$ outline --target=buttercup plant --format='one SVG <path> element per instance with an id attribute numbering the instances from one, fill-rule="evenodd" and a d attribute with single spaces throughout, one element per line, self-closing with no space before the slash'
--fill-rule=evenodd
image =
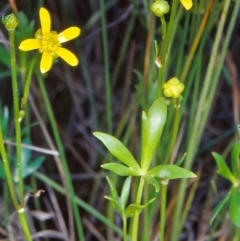
<path id="1" fill-rule="evenodd" d="M 166 120 L 167 116 L 167 109 L 165 97 L 159 97 L 154 102 L 147 112 L 143 111 L 142 114 L 141 152 L 140 163 L 137 162 L 131 153 L 119 140 L 112 136 L 101 132 L 94 132 L 95 136 L 102 141 L 112 155 L 124 164 L 114 163 L 109 163 L 102 165 L 102 168 L 109 170 L 121 176 L 138 176 L 140 179 L 138 189 L 136 195 L 135 203 L 131 204 L 125 211 L 123 210 L 119 211 L 122 216 L 123 220 L 132 215 L 133 216 L 132 227 L 132 241 L 137 241 L 138 239 L 139 216 L 141 212 L 147 205 L 151 203 L 154 199 L 149 200 L 146 204 L 142 204 L 142 197 L 145 183 L 152 184 L 155 188 L 157 193 L 160 189 L 160 183 L 162 184 L 161 195 L 162 212 L 161 217 L 160 227 L 161 241 L 164 237 L 165 220 L 166 186 L 169 180 L 183 178 L 193 178 L 197 176 L 192 172 L 174 165 L 160 165 L 150 168 L 155 151 L 159 143 Z M 116 208 L 116 195 L 114 194 L 112 198 L 108 198 L 114 205 Z M 124 240 L 127 241 L 126 227 L 126 221 L 124 221 Z M 114 186 L 110 183 L 111 190 Z"/>
<path id="2" fill-rule="evenodd" d="M 4 169 L 12 201 L 18 215 L 26 240 L 31 241 L 32 238 L 26 216 L 26 210 L 25 206 L 29 196 L 24 194 L 23 176 L 22 153 L 21 126 L 21 122 L 25 114 L 25 109 L 29 93 L 29 88 L 36 60 L 35 56 L 31 62 L 24 88 L 24 94 L 19 107 L 19 97 L 17 77 L 15 47 L 14 32 L 18 24 L 18 20 L 14 14 L 11 14 L 2 18 L 2 21 L 9 33 L 10 44 L 12 81 L 13 94 L 14 112 L 14 116 L 17 148 L 17 160 L 18 174 L 15 178 L 19 184 L 19 193 L 15 193 L 13 179 L 13 175 L 11 174 L 8 156 L 4 145 L 4 141 L 2 133 L 2 122 L 0 122 L 0 151 L 3 162 Z M 69 65 L 74 66 L 78 65 L 78 60 L 76 56 L 67 49 L 63 48 L 61 44 L 79 36 L 81 31 L 79 27 L 71 27 L 58 34 L 54 31 L 51 31 L 51 20 L 49 12 L 44 8 L 40 8 L 39 14 L 40 16 L 41 28 L 36 31 L 35 35 L 35 39 L 29 39 L 22 41 L 19 47 L 22 51 L 26 51 L 38 49 L 42 56 L 40 64 L 40 69 L 43 74 L 49 71 L 55 58 L 60 57 L 66 61 Z M 73 191 L 70 181 L 68 183 L 69 189 L 72 195 Z M 67 168 L 65 162 L 65 174 L 69 175 Z M 40 190 L 35 195 L 37 198 L 42 191 Z M 79 214 L 75 221 L 79 223 Z M 81 232 L 81 228 L 79 228 L 79 232 Z"/>
<path id="3" fill-rule="evenodd" d="M 184 90 L 184 85 L 175 77 L 162 85 L 164 69 L 165 65 L 164 66 L 168 46 L 163 45 L 170 39 L 175 11 L 171 16 L 170 25 L 167 27 L 164 16 L 170 9 L 168 2 L 161 0 L 156 0 L 150 7 L 150 9 L 156 16 L 160 18 L 162 25 L 162 44 L 160 48 L 155 44 L 156 53 L 155 60 L 159 69 L 158 97 L 152 104 L 147 113 L 143 111 L 142 116 L 141 149 L 140 166 L 128 149 L 118 140 L 114 137 L 105 133 L 95 132 L 94 135 L 103 142 L 111 154 L 124 164 L 124 165 L 116 163 L 109 163 L 102 165 L 102 168 L 112 171 L 121 176 L 137 176 L 140 178 L 139 185 L 137 190 L 135 203 L 131 204 L 125 211 L 118 208 L 121 204 L 116 205 L 118 199 L 116 194 L 112 194 L 112 197 L 107 197 L 113 204 L 120 214 L 123 220 L 124 238 L 125 241 L 127 240 L 126 227 L 126 218 L 130 212 L 128 210 L 131 206 L 131 212 L 133 216 L 131 240 L 136 241 L 138 240 L 139 215 L 144 208 L 155 199 L 150 199 L 147 203 L 142 205 L 142 197 L 145 183 L 153 184 L 157 193 L 160 189 L 161 184 L 161 202 L 160 225 L 159 229 L 160 235 L 160 240 L 164 239 L 165 220 L 166 198 L 168 180 L 180 178 L 192 178 L 197 176 L 192 172 L 174 165 L 159 165 L 149 170 L 154 156 L 155 151 L 159 143 L 166 120 L 167 116 L 167 107 L 165 98 L 162 97 L 162 93 L 167 97 L 175 99 L 179 99 L 183 90 Z M 175 144 L 179 122 L 179 100 L 176 106 L 176 111 L 172 141 L 170 147 L 171 153 Z M 181 1 L 186 9 L 190 9 L 192 6 L 192 1 Z M 113 184 L 108 180 L 111 190 L 113 190 Z M 157 49 L 161 49 L 159 53 Z M 176 1 L 173 2 L 176 6 Z"/>
<path id="4" fill-rule="evenodd" d="M 15 49 L 14 32 L 18 24 L 18 20 L 14 14 L 11 14 L 3 18 L 2 21 L 8 31 L 10 43 L 11 66 L 12 70 L 11 72 L 12 78 L 12 86 L 14 109 L 14 120 L 16 136 L 17 152 L 18 179 L 19 193 L 15 193 L 13 179 L 10 169 L 9 156 L 8 158 L 7 152 L 5 148 L 4 143 L 2 132 L 2 121 L 0 121 L 0 151 L 3 162 L 6 178 L 12 201 L 19 218 L 21 225 L 27 241 L 32 240 L 29 228 L 26 217 L 26 212 L 24 200 L 24 189 L 23 180 L 22 159 L 21 136 L 21 128 L 20 124 L 21 120 L 19 118 L 19 98 L 17 78 L 16 62 Z"/>

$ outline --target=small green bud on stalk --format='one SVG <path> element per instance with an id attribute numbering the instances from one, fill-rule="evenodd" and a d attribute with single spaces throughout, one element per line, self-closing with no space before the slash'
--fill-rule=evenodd
<path id="1" fill-rule="evenodd" d="M 180 97 L 185 87 L 184 84 L 181 83 L 178 78 L 174 77 L 170 79 L 170 80 L 163 84 L 163 92 L 165 97 L 172 98 L 176 99 Z"/>
<path id="2" fill-rule="evenodd" d="M 157 17 L 161 17 L 165 14 L 169 12 L 170 8 L 170 7 L 167 1 L 162 0 L 159 0 L 155 1 L 152 5 L 151 3 L 150 9 Z"/>
<path id="3" fill-rule="evenodd" d="M 12 12 L 12 14 L 5 16 L 2 17 L 2 21 L 5 26 L 5 28 L 9 31 L 14 31 L 18 24 L 18 21 L 15 15 Z"/>

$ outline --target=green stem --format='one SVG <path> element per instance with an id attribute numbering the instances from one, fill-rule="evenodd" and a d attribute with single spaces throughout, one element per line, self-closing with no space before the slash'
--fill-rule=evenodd
<path id="1" fill-rule="evenodd" d="M 161 24 L 162 28 L 162 43 L 164 43 L 164 41 L 166 37 L 167 29 L 167 25 L 165 20 L 164 15 L 160 17 Z M 163 48 L 163 44 L 162 45 Z"/>
<path id="2" fill-rule="evenodd" d="M 14 118 L 17 152 L 16 157 L 17 155 L 18 178 L 19 186 L 19 191 L 20 207 L 18 204 L 17 198 L 14 191 L 14 186 L 12 181 L 12 177 L 6 152 L 3 141 L 2 130 L 0 130 L 0 145 L 1 153 L 3 160 L 5 172 L 12 201 L 16 210 L 18 213 L 20 223 L 27 241 L 32 241 L 31 235 L 27 221 L 25 213 L 24 204 L 24 190 L 22 170 L 22 157 L 21 152 L 22 154 L 21 143 L 21 126 L 20 124 L 21 120 L 19 110 L 19 99 L 17 77 L 16 58 L 15 49 L 14 34 L 14 30 L 10 29 L 12 30 L 8 30 L 10 45 L 11 68 L 12 88 L 13 96 Z"/>
<path id="3" fill-rule="evenodd" d="M 163 241 L 164 241 L 165 226 L 166 212 L 166 204 L 167 194 L 166 196 L 167 192 L 167 186 L 168 180 L 162 180 L 161 183 L 161 201 L 160 218 L 160 240 Z"/>
<path id="4" fill-rule="evenodd" d="M 170 46 L 171 39 L 174 27 L 174 22 L 176 19 L 176 12 L 177 8 L 178 0 L 173 0 L 170 18 L 167 30 L 164 23 L 161 18 L 162 28 L 163 26 L 163 33 L 164 31 L 164 27 L 166 30 L 166 37 L 165 37 L 161 47 L 160 57 L 159 58 L 161 62 L 161 67 L 159 68 L 158 75 L 158 96 L 161 96 L 162 94 L 162 85 L 164 82 L 164 78 L 165 64 Z"/>
<path id="5" fill-rule="evenodd" d="M 105 8 L 104 1 L 102 0 L 100 0 L 101 19 L 102 29 L 102 42 L 103 46 L 104 64 L 105 81 L 106 95 L 106 104 L 107 108 L 106 112 L 107 118 L 107 129 L 109 134 L 113 133 L 112 132 L 112 120 L 111 101 L 111 88 L 110 83 L 109 66 L 108 47 L 107 32 L 107 28 L 105 14 Z"/>
<path id="6" fill-rule="evenodd" d="M 29 227 L 26 216 L 25 208 L 20 208 L 18 211 L 18 216 L 23 230 L 25 237 L 27 241 L 32 241 L 31 232 L 30 234 Z"/>
<path id="7" fill-rule="evenodd" d="M 34 67 L 36 62 L 36 58 L 37 56 L 35 55 L 32 60 L 29 66 L 29 70 L 27 76 L 24 88 L 24 92 L 23 97 L 21 101 L 21 111 L 24 111 L 25 112 L 26 105 L 29 92 L 31 80 Z"/>
<path id="8" fill-rule="evenodd" d="M 13 203 L 16 210 L 18 209 L 18 203 L 14 190 L 14 185 L 12 179 L 11 171 L 10 170 L 9 163 L 6 152 L 4 144 L 4 142 L 2 134 L 2 124 L 0 119 L 0 151 L 3 163 L 3 165 L 5 173 L 8 186 L 11 198 Z"/>
<path id="9" fill-rule="evenodd" d="M 171 164 L 173 160 L 172 159 L 173 150 L 176 142 L 179 127 L 180 111 L 180 101 L 181 100 L 177 99 L 172 101 L 174 101 L 175 112 L 174 116 L 173 131 L 173 132 L 171 140 L 169 156 L 169 161 Z"/>
<path id="10" fill-rule="evenodd" d="M 133 220 L 132 233 L 132 241 L 137 241 L 138 239 L 138 234 L 139 218 L 140 212 L 138 211 L 137 210 L 134 214 Z M 135 204 L 139 205 L 141 204 L 141 200 L 143 191 L 144 183 L 144 178 L 142 177 L 141 176 L 140 181 L 138 188 Z"/>
<path id="11" fill-rule="evenodd" d="M 79 239 L 81 241 L 85 240 L 79 212 L 76 202 L 74 200 L 75 194 L 72 182 L 71 181 L 71 177 L 67 162 L 60 135 L 59 134 L 56 121 L 54 115 L 48 95 L 42 78 L 38 76 L 38 81 L 40 89 L 47 111 L 53 133 L 56 143 L 58 151 L 59 151 L 66 179 L 66 183 L 68 190 L 68 197 L 71 202 L 73 210 L 74 218 L 75 216 L 76 229 L 78 233 Z"/>
<path id="12" fill-rule="evenodd" d="M 126 241 L 127 241 L 127 221 L 126 217 L 123 217 L 122 221 L 123 219 L 123 240 Z"/>
<path id="13" fill-rule="evenodd" d="M 24 204 L 24 189 L 22 173 L 22 167 L 21 146 L 21 129 L 19 117 L 19 102 L 18 97 L 19 99 L 18 90 L 17 78 L 16 59 L 15 51 L 14 36 L 14 31 L 8 31 L 9 35 L 10 45 L 11 67 L 12 83 L 13 99 L 14 111 L 14 119 L 16 136 L 17 156 L 18 169 L 18 173 L 19 191 L 20 203 Z"/>

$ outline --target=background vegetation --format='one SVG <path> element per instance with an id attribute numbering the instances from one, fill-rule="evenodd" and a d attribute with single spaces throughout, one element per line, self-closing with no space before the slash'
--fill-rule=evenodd
<path id="1" fill-rule="evenodd" d="M 50 72 L 41 78 L 38 67 L 34 71 L 28 110 L 23 125 L 23 142 L 31 146 L 43 148 L 39 150 L 24 149 L 24 160 L 29 161 L 25 168 L 26 176 L 24 183 L 26 193 L 34 193 L 38 190 L 46 190 L 39 198 L 30 197 L 28 201 L 29 217 L 34 240 L 79 240 L 84 233 L 85 240 L 121 240 L 121 219 L 113 210 L 104 196 L 109 194 L 109 187 L 105 177 L 107 173 L 113 179 L 117 189 L 121 190 L 124 179 L 108 173 L 99 166 L 114 159 L 107 152 L 105 147 L 91 134 L 95 131 L 107 132 L 120 139 L 138 159 L 141 125 L 141 111 L 148 109 L 155 97 L 158 70 L 154 62 L 155 54 L 154 40 L 161 44 L 162 30 L 160 20 L 151 13 L 150 8 L 152 1 L 142 0 L 77 0 L 44 0 L 21 0 L 16 2 L 19 25 L 16 31 L 16 47 L 23 39 L 31 37 L 39 26 L 39 7 L 44 6 L 51 13 L 53 29 L 59 32 L 70 26 L 79 26 L 82 31 L 80 37 L 65 45 L 78 56 L 80 63 L 77 67 L 71 68 L 58 58 Z M 234 22 L 232 17 L 240 1 L 230 1 L 226 21 L 219 39 L 220 47 L 213 53 L 217 31 L 221 27 L 220 20 L 225 1 L 213 1 L 197 0 L 191 10 L 187 11 L 179 4 L 177 8 L 176 23 L 167 62 L 165 81 L 176 75 L 185 85 L 181 106 L 179 130 L 174 150 L 171 156 L 171 147 L 174 107 L 169 107 L 168 120 L 155 159 L 164 163 L 175 162 L 186 152 L 191 155 L 182 165 L 197 174 L 198 179 L 186 181 L 171 181 L 168 187 L 165 240 L 240 240 L 239 230 L 229 219 L 228 209 L 225 205 L 213 223 L 209 224 L 214 209 L 226 195 L 230 188 L 230 182 L 218 176 L 216 163 L 212 155 L 213 151 L 223 155 L 230 166 L 229 154 L 233 146 L 239 139 L 239 105 L 240 101 L 238 67 L 240 63 L 239 25 L 240 21 L 238 10 Z M 15 148 L 12 144 L 14 135 L 12 112 L 11 78 L 8 37 L 2 24 L 0 30 L 0 77 L 1 115 L 4 137 L 10 156 L 13 178 L 15 168 Z M 14 212 L 3 170 L 0 168 L 0 240 L 6 240 L 10 236 L 11 240 L 24 240 L 22 232 Z M 141 240 L 158 240 L 159 212 L 159 201 L 150 205 L 142 215 L 140 226 L 143 233 Z M 20 87 L 26 75 L 31 53 L 17 53 L 19 81 Z M 0 16 L 15 10 L 14 1 L 0 0 Z M 73 184 L 77 210 L 73 206 L 67 181 Z M 152 186 L 147 186 L 143 199 L 147 200 L 153 195 L 157 197 Z M 45 84 L 50 105 L 46 103 L 40 81 Z M 207 76 L 212 54 L 216 54 L 212 67 L 211 75 Z M 29 165 L 39 158 L 40 167 L 36 170 Z M 61 152 L 65 155 L 71 179 L 66 173 L 66 169 Z M 56 126 L 61 139 L 54 134 Z M 134 177 L 132 181 L 133 191 L 136 184 Z M 45 149 L 52 150 L 50 154 L 45 154 Z M 131 200 L 135 195 L 134 191 L 130 193 Z M 197 43 L 196 37 L 202 31 Z M 165 17 L 168 23 L 170 14 Z M 78 215 L 80 222 L 75 221 Z M 54 118 L 49 108 L 53 110 Z"/>

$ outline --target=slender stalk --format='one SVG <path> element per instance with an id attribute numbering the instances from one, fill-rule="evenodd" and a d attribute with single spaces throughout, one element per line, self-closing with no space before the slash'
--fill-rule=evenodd
<path id="1" fill-rule="evenodd" d="M 32 241 L 32 239 L 31 234 L 29 230 L 29 226 L 27 221 L 25 208 L 20 208 L 18 211 L 18 216 L 23 230 L 25 237 L 27 241 Z"/>
<path id="2" fill-rule="evenodd" d="M 19 99 L 17 79 L 16 56 L 15 51 L 14 32 L 15 27 L 11 26 L 8 30 L 10 46 L 11 67 L 12 87 L 13 97 L 14 115 L 15 133 L 16 137 L 17 155 L 18 177 L 19 186 L 19 190 L 20 206 L 18 203 L 14 190 L 14 186 L 12 181 L 12 177 L 9 166 L 3 140 L 2 131 L 0 131 L 0 144 L 1 154 L 3 159 L 4 167 L 9 188 L 11 197 L 16 210 L 18 212 L 19 220 L 23 230 L 25 237 L 27 241 L 32 241 L 31 235 L 25 214 L 24 203 L 24 189 L 22 171 L 23 173 L 22 166 L 22 158 L 21 151 L 22 153 L 21 142 L 21 131 L 19 109 Z"/>
<path id="3" fill-rule="evenodd" d="M 133 218 L 132 235 L 132 241 L 137 241 L 138 239 L 138 234 L 139 218 L 140 212 L 138 211 L 136 211 Z M 141 176 L 140 180 L 137 193 L 136 199 L 135 203 L 139 205 L 141 204 L 141 200 L 143 191 L 144 183 L 144 178 L 142 177 Z"/>
<path id="4" fill-rule="evenodd" d="M 71 181 L 71 177 L 70 173 L 62 143 L 61 138 L 58 131 L 57 125 L 51 105 L 43 80 L 41 77 L 38 77 L 38 81 L 41 93 L 43 97 L 46 108 L 53 132 L 54 137 L 56 142 L 57 148 L 60 154 L 65 176 L 66 176 L 66 183 L 68 190 L 68 198 L 70 199 L 72 206 L 73 212 L 75 219 L 76 228 L 78 233 L 79 239 L 81 241 L 85 240 L 81 221 L 80 216 L 76 202 L 74 200 L 75 194 L 72 182 Z"/>
<path id="5" fill-rule="evenodd" d="M 21 151 L 22 153 L 21 144 L 21 128 L 19 118 L 19 99 L 17 79 L 16 59 L 15 50 L 14 35 L 14 31 L 8 31 L 9 35 L 10 45 L 11 67 L 12 83 L 13 101 L 14 109 L 14 119 L 16 136 L 17 152 L 18 173 L 19 191 L 20 203 L 24 203 L 24 187 L 22 173 L 22 162 Z"/>
<path id="6" fill-rule="evenodd" d="M 161 21 L 163 29 L 163 32 L 166 32 L 166 36 L 162 44 L 159 58 L 161 62 L 161 67 L 159 68 L 158 75 L 158 96 L 161 96 L 162 94 L 162 85 L 164 82 L 164 78 L 165 64 L 170 46 L 171 38 L 174 28 L 174 22 L 176 19 L 176 12 L 177 8 L 178 0 L 173 0 L 171 11 L 170 19 L 167 28 L 166 27 L 165 23 L 164 23 L 161 18 Z"/>
<path id="7" fill-rule="evenodd" d="M 167 188 L 168 180 L 162 180 L 161 183 L 161 201 L 160 218 L 160 240 L 163 241 L 164 241 L 165 227 L 166 211 L 166 206 L 167 192 Z"/>
<path id="8" fill-rule="evenodd" d="M 9 165 L 9 163 L 6 152 L 4 144 L 4 142 L 2 134 L 2 124 L 0 119 L 0 151 L 3 163 L 3 165 L 5 173 L 8 186 L 11 198 L 13 203 L 16 210 L 18 209 L 18 202 L 15 194 L 13 180 L 12 182 L 12 177 Z"/>
<path id="9" fill-rule="evenodd" d="M 24 111 L 25 112 L 26 105 L 29 92 L 30 85 L 33 71 L 36 61 L 36 55 L 35 55 L 32 60 L 29 66 L 29 70 L 27 75 L 25 84 L 24 88 L 24 92 L 23 97 L 21 101 L 21 111 Z"/>
<path id="10" fill-rule="evenodd" d="M 163 43 L 165 38 L 166 38 L 167 29 L 167 25 L 165 20 L 164 15 L 160 17 L 161 24 L 162 30 L 162 43 Z"/>
<path id="11" fill-rule="evenodd" d="M 107 32 L 107 28 L 105 14 L 105 8 L 104 1 L 102 0 L 100 0 L 101 17 L 102 31 L 102 35 L 104 62 L 105 83 L 106 93 L 106 104 L 107 108 L 106 112 L 107 118 L 107 130 L 110 135 L 112 132 L 112 119 L 111 100 L 111 88 L 110 83 L 109 66 L 108 47 Z"/>
<path id="12" fill-rule="evenodd" d="M 125 216 L 123 219 L 123 240 L 126 241 L 127 241 L 127 220 Z"/>
<path id="13" fill-rule="evenodd" d="M 148 104 L 149 94 L 149 86 L 151 86 L 151 81 L 148 80 L 152 78 L 150 76 L 151 72 L 150 70 L 151 60 L 151 51 L 153 34 L 154 27 L 153 29 L 154 23 L 154 19 L 155 21 L 154 15 L 152 15 L 148 24 L 148 29 L 146 41 L 146 46 L 144 55 L 143 72 L 143 94 L 144 102 L 143 100 L 144 105 L 142 106 L 145 106 L 147 102 Z"/>
<path id="14" fill-rule="evenodd" d="M 179 128 L 180 112 L 180 101 L 181 100 L 177 99 L 172 101 L 174 101 L 175 112 L 174 114 L 173 131 L 171 141 L 170 147 L 169 158 L 169 163 L 172 163 L 173 159 L 172 161 L 172 155 L 174 147 L 176 142 L 178 130 Z"/>

